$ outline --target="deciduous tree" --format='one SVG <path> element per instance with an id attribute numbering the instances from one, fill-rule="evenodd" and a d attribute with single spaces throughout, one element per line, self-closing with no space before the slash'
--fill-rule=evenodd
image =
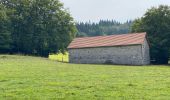
<path id="1" fill-rule="evenodd" d="M 9 53 L 11 48 L 11 44 L 10 46 L 11 42 L 11 36 L 9 28 L 10 24 L 9 26 L 10 22 L 9 19 L 7 15 L 7 12 L 5 8 L 1 3 L 0 6 L 0 53 Z"/>
<path id="2" fill-rule="evenodd" d="M 167 64 L 168 62 L 168 57 L 170 56 L 168 52 L 169 52 L 170 48 L 170 6 L 162 5 L 157 8 L 158 7 L 154 7 L 148 10 L 142 18 L 138 19 L 133 23 L 132 28 L 132 32 L 147 32 L 148 34 L 148 38 L 150 43 L 151 49 L 151 58 L 154 59 L 155 59 L 157 64 Z"/>
<path id="3" fill-rule="evenodd" d="M 0 2 L 7 8 L 7 9 L 12 11 L 9 15 L 11 22 L 12 31 L 11 34 L 13 42 L 13 52 L 17 52 L 26 54 L 30 54 L 47 57 L 50 53 L 55 53 L 61 51 L 62 53 L 73 38 L 74 38 L 76 29 L 75 26 L 73 19 L 70 15 L 68 11 L 64 8 L 62 3 L 57 0 L 5 0 Z"/>

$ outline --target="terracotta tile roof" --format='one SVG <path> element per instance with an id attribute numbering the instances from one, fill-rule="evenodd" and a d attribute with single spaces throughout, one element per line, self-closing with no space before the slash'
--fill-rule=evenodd
<path id="1" fill-rule="evenodd" d="M 130 34 L 130 33 L 128 34 L 113 35 L 105 36 L 100 36 L 90 37 L 76 38 L 72 41 L 68 47 L 68 49 L 75 48 L 83 48 L 98 47 L 103 47 L 118 46 L 132 45 L 137 44 L 143 44 L 144 42 L 144 38 L 145 40 L 146 33 L 134 33 Z"/>

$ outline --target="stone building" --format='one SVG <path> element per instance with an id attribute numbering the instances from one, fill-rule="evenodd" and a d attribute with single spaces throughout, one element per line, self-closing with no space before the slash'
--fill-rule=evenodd
<path id="1" fill-rule="evenodd" d="M 68 47 L 69 55 L 69 62 L 72 63 L 92 64 L 102 64 L 107 63 L 112 64 L 131 65 L 145 65 L 150 64 L 150 60 L 149 47 L 146 33 L 133 33 L 131 34 L 124 34 L 116 35 L 102 36 L 90 37 L 76 38 L 72 41 Z"/>

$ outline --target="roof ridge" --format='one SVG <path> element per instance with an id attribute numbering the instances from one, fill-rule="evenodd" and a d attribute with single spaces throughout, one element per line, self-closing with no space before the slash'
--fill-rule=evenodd
<path id="1" fill-rule="evenodd" d="M 95 36 L 83 37 L 78 37 L 74 39 L 88 38 L 101 37 L 106 37 L 118 35 L 123 35 L 136 34 L 146 34 L 146 32 L 138 32 L 134 33 L 125 33 L 115 34 L 109 35 L 99 36 Z"/>

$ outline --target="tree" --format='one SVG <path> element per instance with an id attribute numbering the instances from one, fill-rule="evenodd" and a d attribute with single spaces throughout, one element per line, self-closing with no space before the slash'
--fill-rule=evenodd
<path id="1" fill-rule="evenodd" d="M 97 23 L 93 23 L 89 22 L 84 23 L 82 22 L 76 24 L 76 26 L 78 30 L 77 37 L 93 36 L 109 35 L 117 34 L 121 34 L 128 33 L 130 32 L 130 28 L 132 23 L 132 21 L 128 21 L 124 23 L 121 24 L 121 23 L 114 20 L 101 20 Z"/>
<path id="2" fill-rule="evenodd" d="M 0 53 L 9 53 L 11 47 L 10 42 L 11 44 L 11 40 L 9 28 L 9 22 L 10 24 L 8 17 L 7 18 L 7 13 L 5 8 L 1 3 L 0 6 Z"/>
<path id="3" fill-rule="evenodd" d="M 168 57 L 170 56 L 168 52 L 169 52 L 170 48 L 170 6 L 162 5 L 161 4 L 158 8 L 154 7 L 148 10 L 142 18 L 135 20 L 132 26 L 132 32 L 147 32 L 148 34 L 148 38 L 150 43 L 151 49 L 151 59 L 155 59 L 157 64 L 167 64 L 168 62 Z"/>
<path id="4" fill-rule="evenodd" d="M 2 0 L 1 2 L 7 9 L 12 11 L 9 15 L 11 22 L 12 32 L 11 34 L 13 42 L 13 52 L 19 53 L 30 54 L 46 57 L 48 57 L 49 53 L 55 53 L 60 51 L 63 52 L 65 51 L 67 46 L 70 42 L 75 36 L 76 29 L 75 24 L 72 18 L 67 10 L 63 8 L 63 4 L 61 3 L 57 0 Z"/>

